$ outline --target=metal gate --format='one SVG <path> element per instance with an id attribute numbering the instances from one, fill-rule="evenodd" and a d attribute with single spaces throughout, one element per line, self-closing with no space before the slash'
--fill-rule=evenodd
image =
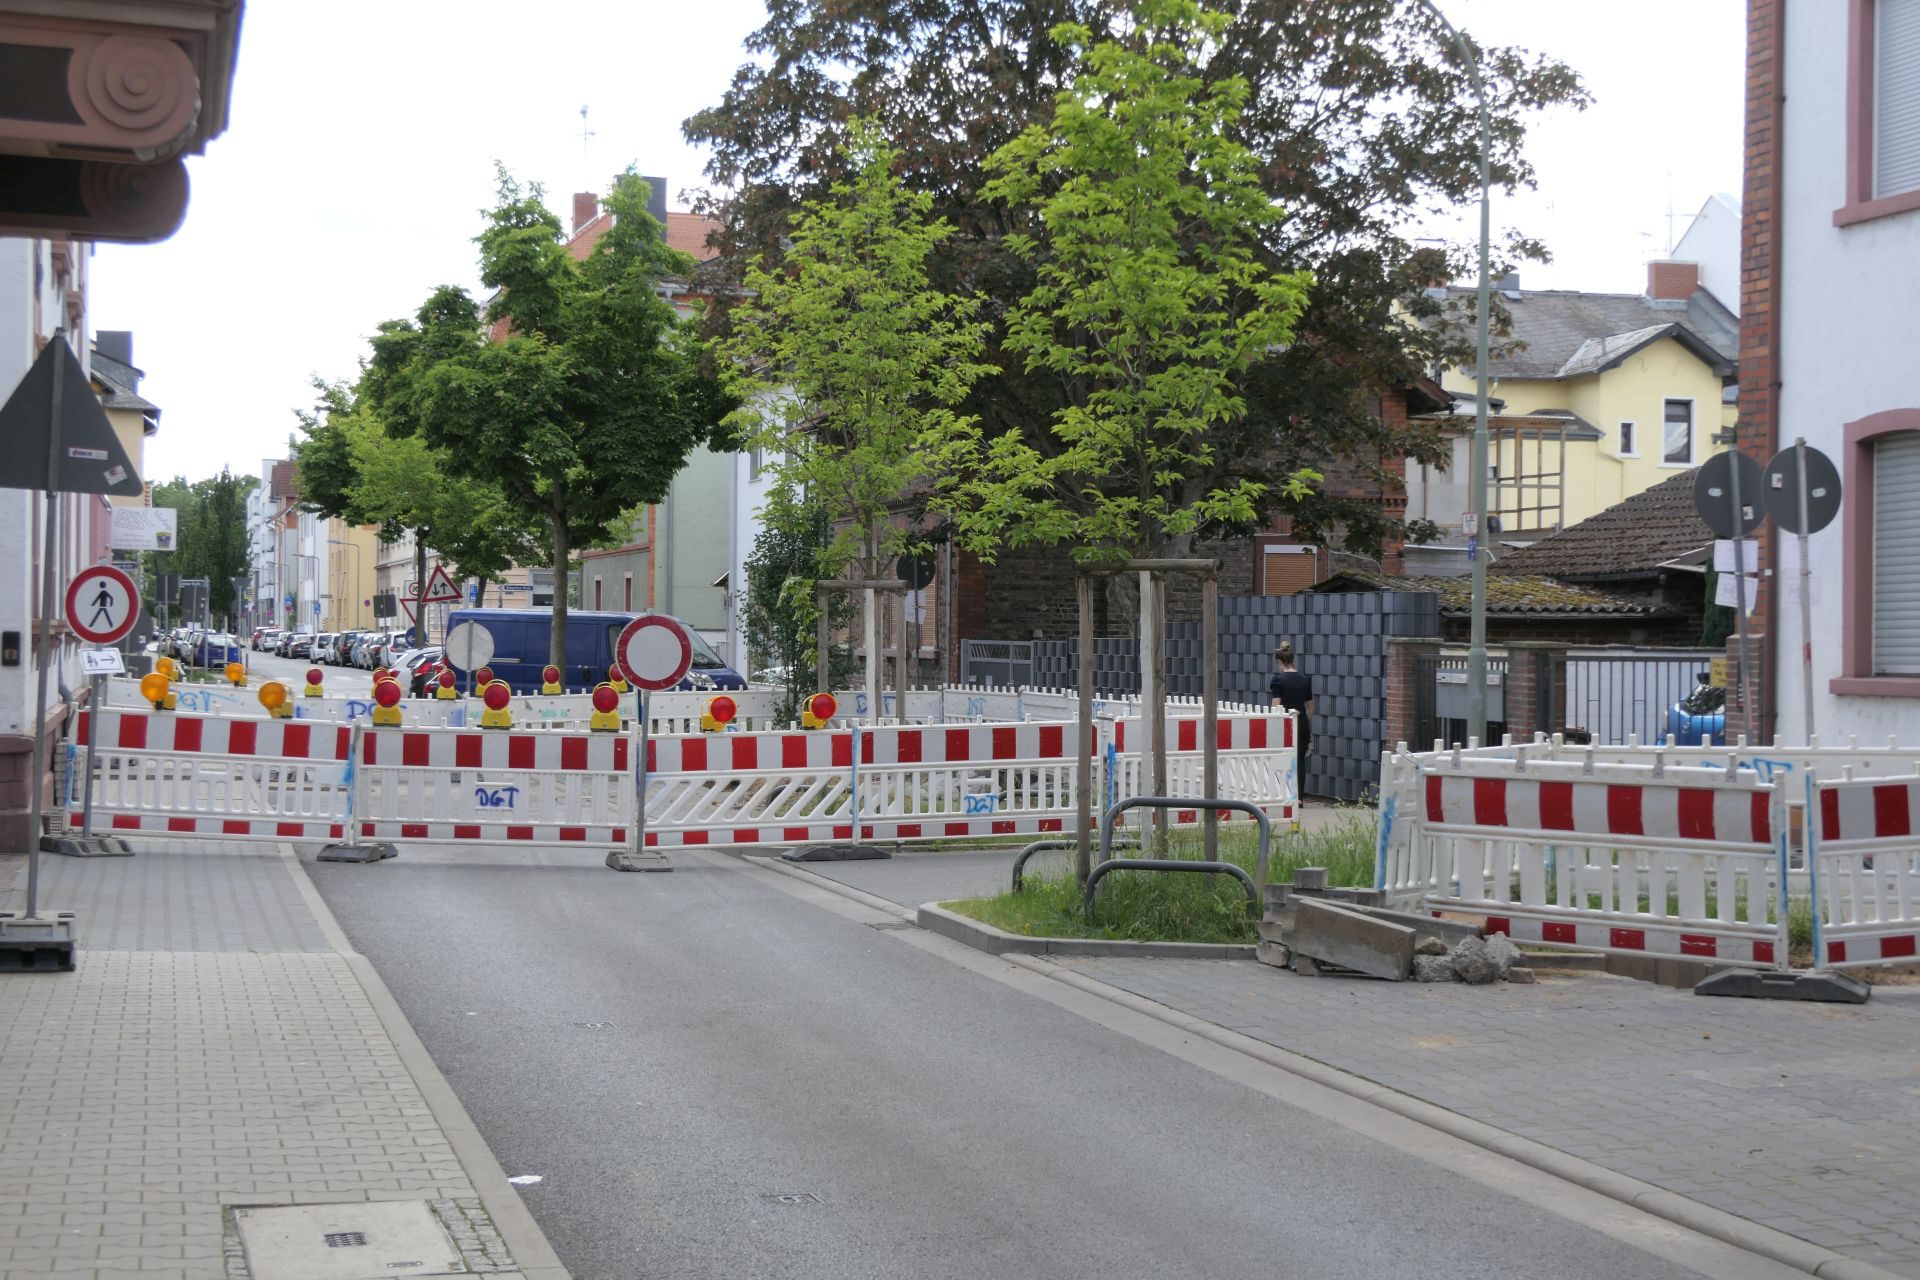
<path id="1" fill-rule="evenodd" d="M 1033 677 L 1033 641 L 962 640 L 961 645 L 961 680 L 963 684 L 1017 688 L 1031 685 Z"/>
<path id="2" fill-rule="evenodd" d="M 1527 728 L 1566 733 L 1570 739 L 1608 746 L 1626 745 L 1631 739 L 1654 744 L 1672 733 L 1687 741 L 1686 726 L 1674 718 L 1673 707 L 1688 696 L 1709 671 L 1712 660 L 1723 655 L 1719 650 L 1678 650 L 1667 652 L 1551 654 L 1551 674 L 1543 670 L 1539 687 L 1544 724 Z"/>
<path id="3" fill-rule="evenodd" d="M 1414 656 L 1413 748 L 1424 749 L 1437 741 L 1465 745 L 1468 736 L 1467 703 L 1467 659 L 1463 654 L 1423 653 Z M 1510 729 L 1505 719 L 1504 689 L 1509 659 L 1490 656 L 1487 660 L 1487 742 L 1496 743 Z M 1511 731 L 1531 733 L 1534 726 L 1514 726 Z"/>

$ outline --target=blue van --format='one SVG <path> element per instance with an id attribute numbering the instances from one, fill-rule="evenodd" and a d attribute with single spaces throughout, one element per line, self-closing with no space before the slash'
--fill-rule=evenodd
<path id="1" fill-rule="evenodd" d="M 505 681 L 516 694 L 537 694 L 543 685 L 542 676 L 549 658 L 552 617 L 551 609 L 490 609 L 466 608 L 451 611 L 448 628 L 470 621 L 484 627 L 494 638 L 494 654 L 488 665 L 496 678 Z M 566 630 L 566 654 L 561 683 L 569 691 L 590 688 L 606 678 L 619 635 L 638 614 L 568 610 Z M 686 627 L 693 649 L 692 666 L 681 688 L 743 689 L 747 682 L 723 662 L 692 627 Z"/>

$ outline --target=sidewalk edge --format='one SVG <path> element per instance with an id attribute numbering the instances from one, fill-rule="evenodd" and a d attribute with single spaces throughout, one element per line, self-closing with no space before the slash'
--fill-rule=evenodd
<path id="1" fill-rule="evenodd" d="M 291 845 L 277 845 L 282 859 L 329 944 L 354 973 L 407 1071 L 411 1075 L 515 1261 L 517 1273 L 527 1280 L 572 1280 L 571 1276 L 513 1186 L 485 1140 L 375 968 L 365 956 L 355 951 Z"/>
<path id="2" fill-rule="evenodd" d="M 1409 1120 L 1698 1233 L 1825 1280 L 1908 1280 L 1896 1273 L 1841 1254 L 1445 1108 L 1305 1056 L 1244 1035 L 1153 1000 L 1058 966 L 1042 956 L 1002 951 L 995 958 L 1063 983 L 1294 1075 L 1391 1112 Z M 772 858 L 747 856 L 745 860 L 805 881 L 843 897 L 926 927 L 914 910 Z"/>
<path id="3" fill-rule="evenodd" d="M 1749 1252 L 1827 1280 L 1904 1280 L 1897 1273 L 1866 1263 L 1521 1136 L 1305 1056 L 1231 1030 L 1169 1006 L 1031 956 L 1007 954 L 999 958 L 1203 1038 L 1287 1072 L 1381 1108 L 1465 1142 Z"/>

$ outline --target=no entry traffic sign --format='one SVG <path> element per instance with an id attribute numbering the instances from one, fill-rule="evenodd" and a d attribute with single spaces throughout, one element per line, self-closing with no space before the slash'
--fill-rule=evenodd
<path id="1" fill-rule="evenodd" d="M 120 570 L 108 565 L 99 565 L 84 570 L 73 578 L 65 595 L 65 615 L 72 630 L 81 638 L 92 643 L 105 645 L 117 642 L 130 632 L 138 616 L 139 594 L 131 578 Z"/>
<path id="2" fill-rule="evenodd" d="M 673 688 L 683 680 L 690 667 L 692 655 L 691 641 L 685 629 L 675 620 L 663 615 L 645 615 L 632 621 L 622 632 L 616 644 L 616 659 L 626 681 L 640 690 L 656 691 Z"/>

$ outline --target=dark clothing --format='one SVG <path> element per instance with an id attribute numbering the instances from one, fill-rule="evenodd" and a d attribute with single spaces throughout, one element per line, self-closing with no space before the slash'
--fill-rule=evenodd
<path id="1" fill-rule="evenodd" d="M 1306 704 L 1314 698 L 1311 677 L 1298 671 L 1285 671 L 1274 674 L 1270 679 L 1269 690 L 1271 696 L 1279 700 L 1283 707 L 1304 717 L 1306 713 Z"/>
<path id="2" fill-rule="evenodd" d="M 1304 794 L 1307 765 L 1310 749 L 1311 727 L 1306 707 L 1314 697 L 1311 677 L 1298 671 L 1280 671 L 1271 676 L 1269 687 L 1270 696 L 1278 700 L 1284 708 L 1295 713 L 1297 734 L 1296 767 L 1297 772 L 1296 789 Z"/>

